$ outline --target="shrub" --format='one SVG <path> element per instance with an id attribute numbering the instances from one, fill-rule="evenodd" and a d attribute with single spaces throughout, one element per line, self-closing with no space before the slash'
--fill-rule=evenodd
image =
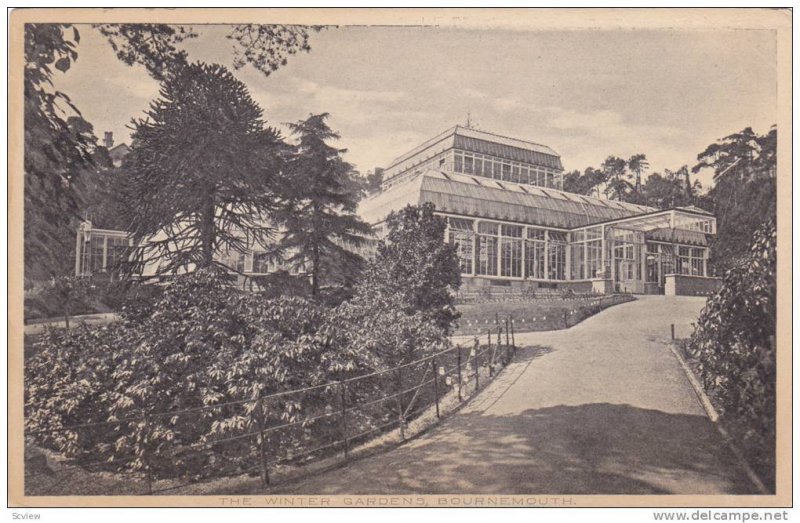
<path id="1" fill-rule="evenodd" d="M 145 467 L 145 455 L 156 456 L 160 473 L 205 473 L 220 466 L 218 455 L 213 462 L 189 462 L 178 452 L 254 427 L 255 403 L 220 409 L 208 408 L 216 404 L 253 399 L 269 393 L 327 382 L 327 364 L 337 359 L 322 357 L 331 347 L 315 337 L 314 328 L 324 312 L 302 299 L 261 300 L 231 288 L 217 272 L 200 271 L 170 282 L 148 316 L 125 317 L 121 322 L 102 327 L 47 332 L 26 371 L 27 428 L 31 431 L 141 417 L 145 413 L 195 409 L 185 415 L 170 417 L 151 417 L 146 425 L 142 422 L 103 425 L 87 431 L 68 431 L 45 436 L 38 441 L 76 458 L 99 457 L 128 464 L 135 470 Z M 304 406 L 288 401 L 264 405 L 264 419 L 292 420 L 298 416 Z"/>
<path id="2" fill-rule="evenodd" d="M 745 448 L 755 459 L 764 475 L 774 480 L 775 421 L 775 381 L 776 375 L 774 338 L 776 326 L 776 230 L 774 221 L 770 220 L 756 234 L 747 259 L 725 273 L 721 290 L 708 301 L 687 347 L 690 354 L 695 360 L 706 389 L 716 401 L 723 421 L 730 426 Z"/>
<path id="3" fill-rule="evenodd" d="M 430 320 L 422 310 L 411 315 L 403 309 L 401 300 L 397 297 L 362 292 L 349 302 L 344 303 L 331 312 L 328 324 L 344 326 L 338 330 L 339 342 L 342 346 L 358 347 L 362 351 L 361 356 L 369 367 L 375 370 L 381 370 L 403 364 L 420 358 L 432 352 L 445 349 L 447 342 L 446 331 Z"/>
<path id="4" fill-rule="evenodd" d="M 69 327 L 69 317 L 74 314 L 95 312 L 89 303 L 89 286 L 87 281 L 82 278 L 61 276 L 52 278 L 43 288 L 37 297 L 32 296 L 27 299 L 30 313 L 36 310 L 44 317 L 59 317 L 64 319 L 67 327 Z"/>
<path id="5" fill-rule="evenodd" d="M 407 314 L 422 313 L 425 320 L 429 319 L 445 330 L 449 330 L 458 316 L 455 306 L 454 294 L 461 285 L 460 268 L 455 246 L 445 242 L 446 220 L 434 214 L 434 205 L 427 203 L 420 206 L 407 206 L 399 212 L 390 214 L 385 221 L 389 230 L 386 240 L 378 243 L 377 253 L 367 266 L 356 293 L 374 293 L 393 298 Z"/>
<path id="6" fill-rule="evenodd" d="M 573 289 L 569 288 L 567 288 L 561 291 L 561 298 L 564 299 L 572 299 L 576 297 L 576 294 Z"/>
<path id="7" fill-rule="evenodd" d="M 223 274 L 208 268 L 170 281 L 144 314 L 124 314 L 121 321 L 100 327 L 46 331 L 26 367 L 26 428 L 34 443 L 54 449 L 80 462 L 104 460 L 110 468 L 132 470 L 149 469 L 156 477 L 221 475 L 251 469 L 257 440 L 249 435 L 261 427 L 292 425 L 290 429 L 270 432 L 265 441 L 272 458 L 316 445 L 340 430 L 335 418 L 319 417 L 339 401 L 340 391 L 330 383 L 387 368 L 445 345 L 444 332 L 418 314 L 409 315 L 392 302 L 380 297 L 356 299 L 331 310 L 301 297 L 266 298 L 231 287 Z M 375 396 L 376 391 L 391 389 L 390 377 L 362 382 L 349 391 L 352 399 Z M 369 429 L 385 421 L 385 410 L 353 422 Z M 265 395 L 309 387 L 314 390 L 258 401 Z M 91 428 L 68 430 L 57 429 L 89 424 Z"/>
<path id="8" fill-rule="evenodd" d="M 128 280 L 112 280 L 102 277 L 87 278 L 59 277 L 51 280 L 38 289 L 34 289 L 25 294 L 25 319 L 64 319 L 66 311 L 67 316 L 113 311 L 124 312 L 127 308 L 131 311 L 154 303 L 161 289 L 158 285 L 135 282 Z"/>

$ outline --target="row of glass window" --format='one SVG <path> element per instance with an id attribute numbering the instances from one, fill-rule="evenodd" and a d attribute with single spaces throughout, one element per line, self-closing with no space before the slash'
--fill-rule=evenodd
<path id="1" fill-rule="evenodd" d="M 663 280 L 663 275 L 674 273 L 697 276 L 708 276 L 705 262 L 706 248 L 682 246 L 676 246 L 657 243 L 647 243 L 647 282 L 659 282 L 659 274 Z M 661 268 L 659 273 L 659 264 Z"/>
<path id="2" fill-rule="evenodd" d="M 713 233 L 713 219 L 704 219 L 682 215 L 676 213 L 675 220 L 675 228 L 678 229 L 700 231 L 709 234 Z"/>
<path id="3" fill-rule="evenodd" d="M 570 249 L 571 279 L 576 280 L 595 278 L 602 269 L 602 233 L 600 227 L 571 232 L 573 242 L 569 243 L 570 235 L 564 232 L 550 231 L 545 241 L 545 230 L 522 226 L 479 221 L 476 234 L 473 228 L 474 220 L 449 217 L 448 242 L 456 246 L 462 273 L 466 275 L 499 276 L 504 277 L 565 280 L 566 258 L 566 248 Z M 637 240 L 641 235 L 637 230 L 627 234 L 623 231 L 610 247 L 617 279 L 642 280 L 642 251 L 645 244 L 625 240 Z M 676 270 L 681 274 L 705 276 L 704 249 L 679 245 Z M 659 244 L 646 243 L 646 252 L 660 252 Z"/>
<path id="4" fill-rule="evenodd" d="M 393 178 L 391 184 L 396 183 L 414 173 L 420 173 L 430 169 L 440 169 L 445 171 L 478 176 L 508 182 L 557 189 L 563 189 L 563 177 L 562 173 L 553 169 L 532 164 L 507 160 L 497 157 L 458 150 L 449 150 L 401 171 Z"/>
<path id="5" fill-rule="evenodd" d="M 124 262 L 129 252 L 129 247 L 130 243 L 127 238 L 100 233 L 91 233 L 89 240 L 84 242 L 82 253 L 81 267 L 79 269 L 79 273 L 84 275 L 118 271 L 122 262 Z"/>
<path id="6" fill-rule="evenodd" d="M 291 274 L 300 274 L 305 272 L 304 266 L 290 268 L 270 257 L 266 252 L 260 251 L 255 251 L 249 254 L 243 253 L 233 253 L 227 258 L 227 263 L 237 271 L 241 273 L 266 274 L 288 269 Z M 248 256 L 252 256 L 252 269 L 248 271 L 246 262 Z"/>
<path id="7" fill-rule="evenodd" d="M 678 274 L 698 276 L 706 276 L 705 272 L 704 249 L 681 246 L 678 249 L 678 256 L 676 260 L 676 271 Z"/>
<path id="8" fill-rule="evenodd" d="M 602 267 L 602 239 L 588 241 L 575 243 L 571 244 L 571 275 L 573 279 L 587 279 L 594 278 Z"/>
<path id="9" fill-rule="evenodd" d="M 570 236 L 572 241 L 571 250 L 571 274 L 573 279 L 589 279 L 595 277 L 602 267 L 602 227 L 589 227 L 589 228 L 573 231 Z"/>
<path id="10" fill-rule="evenodd" d="M 465 152 L 456 150 L 453 159 L 453 172 L 474 175 L 502 181 L 559 189 L 563 187 L 562 174 L 556 170 L 531 164 L 516 162 L 481 154 Z"/>
<path id="11" fill-rule="evenodd" d="M 549 241 L 545 240 L 545 231 L 540 229 L 482 221 L 478 222 L 477 235 L 473 229 L 473 220 L 458 218 L 449 218 L 448 242 L 456 246 L 462 274 L 489 276 L 561 280 L 565 279 L 567 240 L 567 233 L 553 231 L 549 231 Z"/>

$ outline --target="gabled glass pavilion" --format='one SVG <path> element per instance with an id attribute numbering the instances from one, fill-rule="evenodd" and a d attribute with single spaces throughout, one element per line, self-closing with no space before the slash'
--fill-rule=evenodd
<path id="1" fill-rule="evenodd" d="M 708 295 L 719 285 L 719 279 L 708 276 L 708 239 L 716 233 L 716 217 L 694 206 L 664 210 L 563 192 L 563 168 L 558 153 L 546 146 L 457 125 L 399 157 L 385 171 L 381 192 L 361 202 L 358 213 L 381 237 L 386 216 L 410 204 L 433 203 L 438 213 L 447 219 L 447 241 L 457 246 L 465 291 L 482 291 L 492 287 L 534 291 L 571 289 L 576 292 L 616 292 Z M 113 275 L 131 245 L 128 232 L 96 229 L 88 221 L 77 230 L 75 275 Z M 227 265 L 246 277 L 265 275 L 282 269 L 269 259 L 264 249 L 254 245 L 249 252 L 220 255 Z M 157 267 L 145 266 L 143 276 L 157 274 Z"/>
<path id="2" fill-rule="evenodd" d="M 456 126 L 395 160 L 385 172 L 385 181 L 380 193 L 362 202 L 358 213 L 381 235 L 386 216 L 408 204 L 434 203 L 437 213 L 447 219 L 447 241 L 457 246 L 465 287 L 476 289 L 487 286 L 538 289 L 571 289 L 577 292 L 612 292 L 686 294 L 711 294 L 719 280 L 708 276 L 708 237 L 716 233 L 716 217 L 701 209 L 689 207 L 664 210 L 616 201 L 599 199 L 562 191 L 562 168 L 560 158 L 550 147 Z"/>

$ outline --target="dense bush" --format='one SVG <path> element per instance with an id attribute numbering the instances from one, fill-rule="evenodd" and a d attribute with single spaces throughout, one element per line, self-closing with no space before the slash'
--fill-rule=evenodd
<path id="1" fill-rule="evenodd" d="M 24 300 L 24 316 L 26 320 L 35 319 L 54 318 L 68 321 L 69 316 L 79 314 L 90 314 L 98 311 L 91 298 L 88 281 L 79 278 L 69 277 L 54 277 L 37 289 L 33 289 L 26 293 Z"/>
<path id="2" fill-rule="evenodd" d="M 242 471 L 253 463 L 256 440 L 246 435 L 261 427 L 271 427 L 302 421 L 288 430 L 270 432 L 266 442 L 274 458 L 314 446 L 339 429 L 336 419 L 319 417 L 339 402 L 340 390 L 325 384 L 383 369 L 445 346 L 444 331 L 414 315 L 405 314 L 394 302 L 369 293 L 330 310 L 300 297 L 267 298 L 231 287 L 222 275 L 210 269 L 173 279 L 144 314 L 125 314 L 120 322 L 99 327 L 46 331 L 26 368 L 26 428 L 34 443 L 54 449 L 82 462 L 104 460 L 112 467 L 141 470 L 147 467 L 157 476 L 200 476 Z M 374 380 L 349 390 L 352 402 L 393 386 L 390 378 Z M 291 394 L 260 402 L 255 400 L 271 394 L 308 387 L 318 387 L 303 394 Z M 376 411 L 375 418 L 355 420 L 366 427 L 386 421 L 385 413 Z M 90 428 L 58 431 L 64 427 L 98 423 Z"/>
<path id="3" fill-rule="evenodd" d="M 152 303 L 161 290 L 158 285 L 135 282 L 128 280 L 111 279 L 100 277 L 89 278 L 60 277 L 49 280 L 37 288 L 27 291 L 24 298 L 25 321 L 39 319 L 63 319 L 66 316 L 111 312 L 122 312 L 127 308 L 132 310 Z"/>
<path id="4" fill-rule="evenodd" d="M 767 480 L 774 481 L 776 364 L 774 337 L 776 333 L 776 230 L 774 221 L 770 220 L 756 233 L 748 258 L 725 274 L 721 290 L 708 301 L 688 345 L 689 352 L 695 361 L 705 387 L 720 408 L 722 420 L 730 427 Z"/>
<path id="5" fill-rule="evenodd" d="M 377 252 L 364 271 L 363 280 L 358 287 L 364 291 L 395 299 L 405 313 L 412 315 L 420 312 L 424 318 L 432 321 L 442 329 L 449 330 L 458 316 L 455 306 L 455 293 L 461 285 L 461 272 L 455 246 L 445 242 L 446 220 L 435 215 L 433 204 L 427 203 L 419 206 L 407 206 L 399 211 L 391 213 L 386 220 L 388 231 L 387 237 L 378 243 Z"/>
<path id="6" fill-rule="evenodd" d="M 348 423 L 355 438 L 392 425 L 409 408 L 424 408 L 428 400 L 413 383 L 430 382 L 431 362 L 410 363 L 447 346 L 447 333 L 456 315 L 451 290 L 461 282 L 454 248 L 443 243 L 444 222 L 428 207 L 407 209 L 390 219 L 390 235 L 354 290 L 313 299 L 285 295 L 306 285 L 299 279 L 276 278 L 257 281 L 249 293 L 231 284 L 229 276 L 212 267 L 176 277 L 153 293 L 122 301 L 121 321 L 101 327 L 46 331 L 26 367 L 26 427 L 32 443 L 54 449 L 80 462 L 103 460 L 110 469 L 148 470 L 157 477 L 199 477 L 251 470 L 258 452 L 265 450 L 268 460 L 291 459 L 312 449 L 328 448 L 342 436 L 339 416 L 334 414 L 344 404 L 366 403 L 370 406 L 353 410 Z M 373 400 L 389 395 L 391 403 Z M 370 376 L 354 382 L 350 377 Z"/>

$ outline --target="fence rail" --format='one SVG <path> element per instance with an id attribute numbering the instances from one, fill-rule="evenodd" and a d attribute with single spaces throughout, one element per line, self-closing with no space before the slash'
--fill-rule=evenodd
<path id="1" fill-rule="evenodd" d="M 410 423 L 430 424 L 486 385 L 498 371 L 510 362 L 516 352 L 513 322 L 510 317 L 483 332 L 486 338 L 475 336 L 471 346 L 456 345 L 412 361 L 359 376 L 252 398 L 161 412 L 143 412 L 139 416 L 25 432 L 28 442 L 35 445 L 57 434 L 96 445 L 98 440 L 114 449 L 105 460 L 88 460 L 79 455 L 65 466 L 26 474 L 26 479 L 81 469 L 107 471 L 137 475 L 140 494 L 157 494 L 228 477 L 258 474 L 264 487 L 271 484 L 276 469 L 299 470 L 303 465 L 329 459 L 349 459 L 356 447 L 384 434 L 398 432 L 400 441 L 407 438 Z M 228 422 L 234 429 L 220 430 L 216 437 L 209 437 L 208 426 Z M 170 433 L 170 438 L 154 438 Z"/>

